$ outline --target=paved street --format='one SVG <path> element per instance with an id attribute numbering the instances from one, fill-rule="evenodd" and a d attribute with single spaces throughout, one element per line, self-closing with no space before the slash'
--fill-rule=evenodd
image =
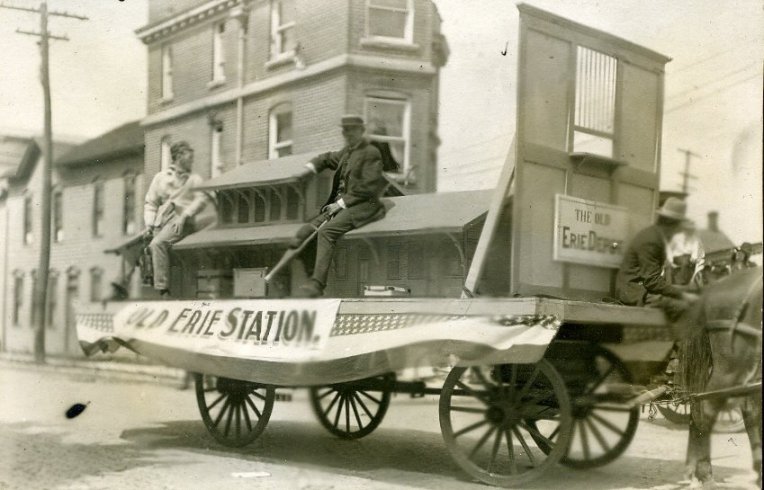
<path id="1" fill-rule="evenodd" d="M 166 384 L 120 381 L 99 376 L 67 374 L 4 362 L 0 367 L 0 489 L 90 489 L 285 488 L 316 489 L 343 488 L 423 488 L 443 490 L 489 487 L 471 481 L 451 460 L 440 436 L 435 398 L 411 399 L 403 395 L 395 396 L 384 423 L 375 433 L 359 441 L 341 441 L 324 431 L 311 415 L 305 391 L 296 391 L 292 402 L 277 401 L 268 429 L 258 441 L 238 451 L 219 446 L 208 436 L 199 416 L 192 390 L 180 391 Z M 687 431 L 669 425 L 661 418 L 651 422 L 643 418 L 634 441 L 625 455 L 608 467 L 582 472 L 559 468 L 533 486 L 537 488 L 600 489 L 626 488 L 665 490 L 687 487 L 687 482 L 681 482 Z M 750 452 L 745 434 L 716 434 L 713 439 L 715 473 L 723 488 L 752 488 L 753 471 L 749 471 Z M 68 420 L 63 413 L 76 402 L 87 403 L 87 409 L 76 419 Z"/>

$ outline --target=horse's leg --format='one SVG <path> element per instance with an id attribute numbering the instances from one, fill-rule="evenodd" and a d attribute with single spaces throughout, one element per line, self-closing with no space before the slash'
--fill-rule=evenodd
<path id="1" fill-rule="evenodd" d="M 718 414 L 725 401 L 714 399 L 707 399 L 691 403 L 691 418 L 689 434 L 686 466 L 687 475 L 691 482 L 691 487 L 696 488 L 714 485 L 711 462 L 711 433 Z"/>
<path id="2" fill-rule="evenodd" d="M 753 468 L 757 473 L 757 485 L 760 489 L 762 485 L 762 435 L 761 412 L 761 395 L 746 398 L 741 405 L 741 409 L 747 434 L 749 439 L 753 460 Z"/>

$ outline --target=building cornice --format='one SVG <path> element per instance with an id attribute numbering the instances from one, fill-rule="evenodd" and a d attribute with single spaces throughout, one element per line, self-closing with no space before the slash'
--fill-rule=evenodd
<path id="1" fill-rule="evenodd" d="M 142 42 L 149 44 L 158 41 L 179 31 L 200 23 L 204 21 L 208 18 L 230 9 L 240 4 L 242 0 L 210 0 L 210 1 L 174 16 L 143 27 L 136 30 L 135 33 Z"/>
<path id="2" fill-rule="evenodd" d="M 252 82 L 240 88 L 236 88 L 198 99 L 149 115 L 141 121 L 141 126 L 146 127 L 162 123 L 235 101 L 239 98 L 243 98 L 255 95 L 283 86 L 295 83 L 345 67 L 364 68 L 379 70 L 388 70 L 393 72 L 431 76 L 437 73 L 436 67 L 429 62 L 414 60 L 392 59 L 387 57 L 352 54 L 344 54 L 308 66 L 301 70 L 295 70 Z"/>

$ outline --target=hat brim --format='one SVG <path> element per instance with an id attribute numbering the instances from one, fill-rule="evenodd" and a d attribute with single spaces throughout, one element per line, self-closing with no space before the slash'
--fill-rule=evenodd
<path id="1" fill-rule="evenodd" d="M 363 123 L 344 123 L 346 124 L 341 124 L 337 126 L 344 128 L 347 127 L 365 127 L 365 124 Z"/>
<path id="2" fill-rule="evenodd" d="M 659 216 L 679 222 L 682 222 L 689 221 L 685 216 L 680 214 L 668 212 L 668 211 L 659 210 L 655 212 Z"/>

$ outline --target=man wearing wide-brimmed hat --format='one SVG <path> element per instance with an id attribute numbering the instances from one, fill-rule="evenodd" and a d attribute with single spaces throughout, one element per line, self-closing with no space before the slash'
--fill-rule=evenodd
<path id="1" fill-rule="evenodd" d="M 668 272 L 667 248 L 670 241 L 674 235 L 680 232 L 686 220 L 686 202 L 671 196 L 657 212 L 656 223 L 640 231 L 630 243 L 618 274 L 616 290 L 619 300 L 628 305 L 645 305 L 663 308 L 670 319 L 676 319 L 688 306 L 695 296 L 687 291 L 686 287 L 672 284 Z"/>
<path id="2" fill-rule="evenodd" d="M 357 115 L 344 115 L 341 120 L 342 134 L 346 144 L 341 150 L 318 155 L 307 164 L 307 173 L 319 173 L 326 169 L 335 170 L 331 191 L 328 199 L 322 209 L 322 213 L 299 231 L 291 246 L 296 247 L 327 219 L 331 216 L 331 220 L 321 226 L 317 233 L 315 260 L 312 276 L 309 282 L 301 288 L 301 296 L 317 297 L 323 294 L 336 242 L 348 231 L 384 217 L 385 209 L 379 199 L 389 184 L 383 175 L 383 164 L 380 151 L 364 137 L 365 125 L 363 118 Z"/>

